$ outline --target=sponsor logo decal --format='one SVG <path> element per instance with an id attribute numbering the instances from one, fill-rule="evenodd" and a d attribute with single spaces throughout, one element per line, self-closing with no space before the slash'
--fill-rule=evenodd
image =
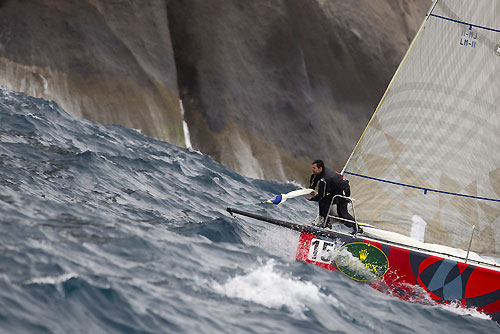
<path id="1" fill-rule="evenodd" d="M 368 252 L 366 249 L 361 249 L 359 252 L 359 257 L 361 261 L 365 261 L 369 253 Z"/>
<path id="2" fill-rule="evenodd" d="M 383 276 L 387 271 L 389 267 L 389 262 L 387 256 L 378 248 L 369 244 L 361 242 L 354 242 L 346 245 L 340 249 L 335 259 L 335 263 L 338 269 L 344 274 L 352 279 L 359 281 L 370 281 Z"/>

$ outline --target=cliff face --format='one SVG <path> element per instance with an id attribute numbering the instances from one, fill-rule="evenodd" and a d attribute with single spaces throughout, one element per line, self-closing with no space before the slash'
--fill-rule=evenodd
<path id="1" fill-rule="evenodd" d="M 183 145 L 184 141 L 180 111 L 176 72 L 168 29 L 166 6 L 163 0 L 143 2 L 131 1 L 40 0 L 28 1 L 5 0 L 0 3 L 0 84 L 14 90 L 23 91 L 35 96 L 55 100 L 68 112 L 105 124 L 117 123 L 140 130 L 147 135 L 170 141 L 177 145 Z"/>
<path id="2" fill-rule="evenodd" d="M 312 159 L 322 158 L 338 170 L 343 166 L 380 98 L 423 18 L 431 2 L 415 1 L 380 1 L 367 0 L 352 2 L 340 0 L 317 0 L 229 1 L 186 0 L 169 2 L 168 13 L 181 94 L 186 106 L 186 119 L 191 128 L 197 129 L 191 138 L 194 146 L 227 165 L 257 177 L 292 178 L 298 179 L 308 170 Z"/>
<path id="3" fill-rule="evenodd" d="M 228 166 L 249 176 L 303 180 L 313 159 L 323 158 L 331 167 L 340 169 L 348 157 L 430 5 L 430 0 L 360 0 L 355 3 L 342 0 L 172 0 L 124 1 L 102 0 L 51 0 L 25 1 L 5 0 L 0 3 L 0 85 L 55 100 L 67 111 L 103 123 L 117 123 L 141 129 L 144 133 L 180 145 L 184 144 L 178 98 L 182 98 L 193 147 Z"/>

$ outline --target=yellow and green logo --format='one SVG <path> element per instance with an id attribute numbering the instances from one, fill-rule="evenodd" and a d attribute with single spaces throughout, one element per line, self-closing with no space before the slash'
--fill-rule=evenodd
<path id="1" fill-rule="evenodd" d="M 384 275 L 387 271 L 389 266 L 389 262 L 386 255 L 378 248 L 369 244 L 361 242 L 357 242 L 344 245 L 335 258 L 335 263 L 338 269 L 344 274 L 352 279 L 359 281 L 371 281 Z"/>

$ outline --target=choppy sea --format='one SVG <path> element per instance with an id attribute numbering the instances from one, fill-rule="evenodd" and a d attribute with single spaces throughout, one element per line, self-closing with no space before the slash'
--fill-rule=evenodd
<path id="1" fill-rule="evenodd" d="M 299 233 L 248 219 L 234 220 L 224 209 L 229 206 L 253 203 L 296 189 L 298 184 L 245 178 L 200 153 L 146 137 L 137 131 L 117 126 L 103 126 L 68 114 L 55 103 L 0 88 L 0 333 L 487 333 L 499 331 L 500 326 L 476 310 L 442 305 L 409 303 L 374 290 L 368 286 L 351 280 L 339 272 L 331 272 L 294 259 Z M 248 210 L 286 220 L 306 223 L 315 218 L 316 205 L 300 198 L 290 200 L 279 206 L 247 206 Z"/>

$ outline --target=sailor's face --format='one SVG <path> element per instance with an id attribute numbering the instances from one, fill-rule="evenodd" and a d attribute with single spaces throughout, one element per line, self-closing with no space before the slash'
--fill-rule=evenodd
<path id="1" fill-rule="evenodd" d="M 317 164 L 312 164 L 312 173 L 316 175 L 317 175 L 321 173 L 323 168 L 322 167 L 318 168 Z"/>

